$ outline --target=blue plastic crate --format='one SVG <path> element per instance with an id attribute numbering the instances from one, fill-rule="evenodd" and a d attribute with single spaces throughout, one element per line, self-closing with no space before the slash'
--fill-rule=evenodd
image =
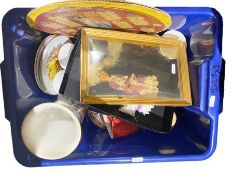
<path id="1" fill-rule="evenodd" d="M 26 148 L 22 141 L 20 133 L 22 121 L 29 110 L 40 103 L 46 102 L 55 101 L 57 97 L 44 94 L 37 86 L 34 76 L 34 72 L 33 68 L 35 55 L 38 47 L 42 41 L 46 36 L 46 34 L 35 31 L 28 27 L 25 20 L 25 16 L 32 9 L 28 8 L 19 8 L 13 9 L 6 14 L 3 20 L 3 38 L 5 58 L 1 66 L 2 80 L 5 109 L 5 115 L 11 124 L 14 153 L 16 158 L 22 165 L 31 167 L 38 166 L 55 166 L 85 164 L 104 164 L 121 163 L 144 162 L 177 161 L 202 160 L 211 156 L 215 150 L 217 141 L 218 119 L 219 115 L 222 110 L 224 74 L 224 61 L 221 56 L 222 45 L 222 19 L 219 13 L 215 9 L 209 8 L 184 8 L 171 7 L 167 8 L 161 8 L 171 15 L 174 22 L 172 28 L 181 31 L 186 37 L 188 45 L 188 56 L 189 62 L 193 101 L 193 106 L 178 108 L 176 109 L 177 117 L 177 124 L 170 134 L 164 134 L 156 133 L 143 129 L 138 133 L 129 137 L 115 140 L 111 140 L 106 130 L 98 129 L 87 117 L 83 124 L 83 138 L 81 143 L 77 149 L 69 156 L 63 159 L 51 161 L 39 159 L 31 154 Z M 214 39 L 214 45 L 213 49 L 203 49 L 200 45 L 201 41 L 210 39 Z"/>

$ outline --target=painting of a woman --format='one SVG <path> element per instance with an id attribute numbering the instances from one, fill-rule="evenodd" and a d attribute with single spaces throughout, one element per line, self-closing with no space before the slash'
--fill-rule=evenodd
<path id="1" fill-rule="evenodd" d="M 96 64 L 91 65 L 89 81 L 90 86 L 89 89 L 89 95 L 93 96 L 106 95 L 116 95 L 120 96 L 141 97 L 155 97 L 157 96 L 172 97 L 170 98 L 179 96 L 178 79 L 177 72 L 172 71 L 172 69 L 176 69 L 176 59 L 167 58 L 160 53 L 158 48 L 133 44 L 112 42 L 93 40 L 91 49 L 107 54 L 102 54 L 101 58 L 99 58 L 100 61 Z"/>

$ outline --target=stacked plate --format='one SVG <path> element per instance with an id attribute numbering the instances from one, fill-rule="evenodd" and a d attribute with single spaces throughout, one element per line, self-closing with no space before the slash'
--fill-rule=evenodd
<path id="1" fill-rule="evenodd" d="M 56 95 L 59 93 L 59 89 L 63 78 L 68 61 L 71 53 L 74 46 L 72 42 L 68 37 L 64 36 L 58 36 L 52 35 L 45 38 L 45 39 L 38 48 L 35 60 L 34 68 L 35 78 L 37 83 L 39 87 L 42 91 L 51 95 Z"/>

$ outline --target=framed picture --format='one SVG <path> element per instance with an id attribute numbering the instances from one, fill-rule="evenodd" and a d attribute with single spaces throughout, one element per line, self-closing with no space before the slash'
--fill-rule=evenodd
<path id="1" fill-rule="evenodd" d="M 89 28 L 83 28 L 82 33 L 80 63 L 80 101 L 89 104 L 108 104 L 112 105 L 133 104 L 149 104 L 169 106 L 182 106 L 191 105 L 191 99 L 189 75 L 187 60 L 186 49 L 185 44 L 179 40 L 165 38 L 158 36 L 140 34 Z"/>

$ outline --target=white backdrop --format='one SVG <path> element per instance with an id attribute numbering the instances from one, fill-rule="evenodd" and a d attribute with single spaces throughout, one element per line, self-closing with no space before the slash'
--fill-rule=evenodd
<path id="1" fill-rule="evenodd" d="M 223 173 L 224 175 L 233 174 L 232 166 L 233 148 L 233 139 L 232 135 L 233 131 L 233 117 L 231 107 L 233 96 L 233 78 L 229 77 L 233 74 L 233 68 L 231 68 L 233 62 L 231 59 L 233 52 L 232 44 L 233 40 L 232 33 L 233 28 L 232 13 L 231 14 L 232 7 L 230 4 L 231 0 L 153 0 L 130 0 L 132 1 L 153 6 L 199 6 L 214 7 L 222 14 L 224 22 L 223 55 L 227 62 L 226 67 L 225 93 L 224 106 L 224 112 L 220 115 L 219 124 L 218 142 L 217 149 L 213 156 L 207 160 L 195 162 L 179 162 L 161 163 L 139 164 L 108 165 L 71 166 L 65 167 L 34 168 L 26 168 L 19 164 L 15 159 L 13 153 L 11 137 L 10 124 L 4 117 L 4 111 L 1 85 L 0 88 L 0 174 L 7 173 L 7 174 L 28 175 L 53 175 L 91 174 L 93 175 L 102 173 L 107 174 L 116 175 L 133 174 L 137 173 L 144 174 L 183 175 L 210 175 L 215 173 L 218 174 Z M 35 7 L 43 5 L 49 2 L 52 2 L 56 0 L 2 0 L 0 7 L 0 19 L 2 22 L 2 18 L 7 11 L 15 7 Z M 0 34 L 0 60 L 3 61 L 2 44 L 2 37 Z"/>

